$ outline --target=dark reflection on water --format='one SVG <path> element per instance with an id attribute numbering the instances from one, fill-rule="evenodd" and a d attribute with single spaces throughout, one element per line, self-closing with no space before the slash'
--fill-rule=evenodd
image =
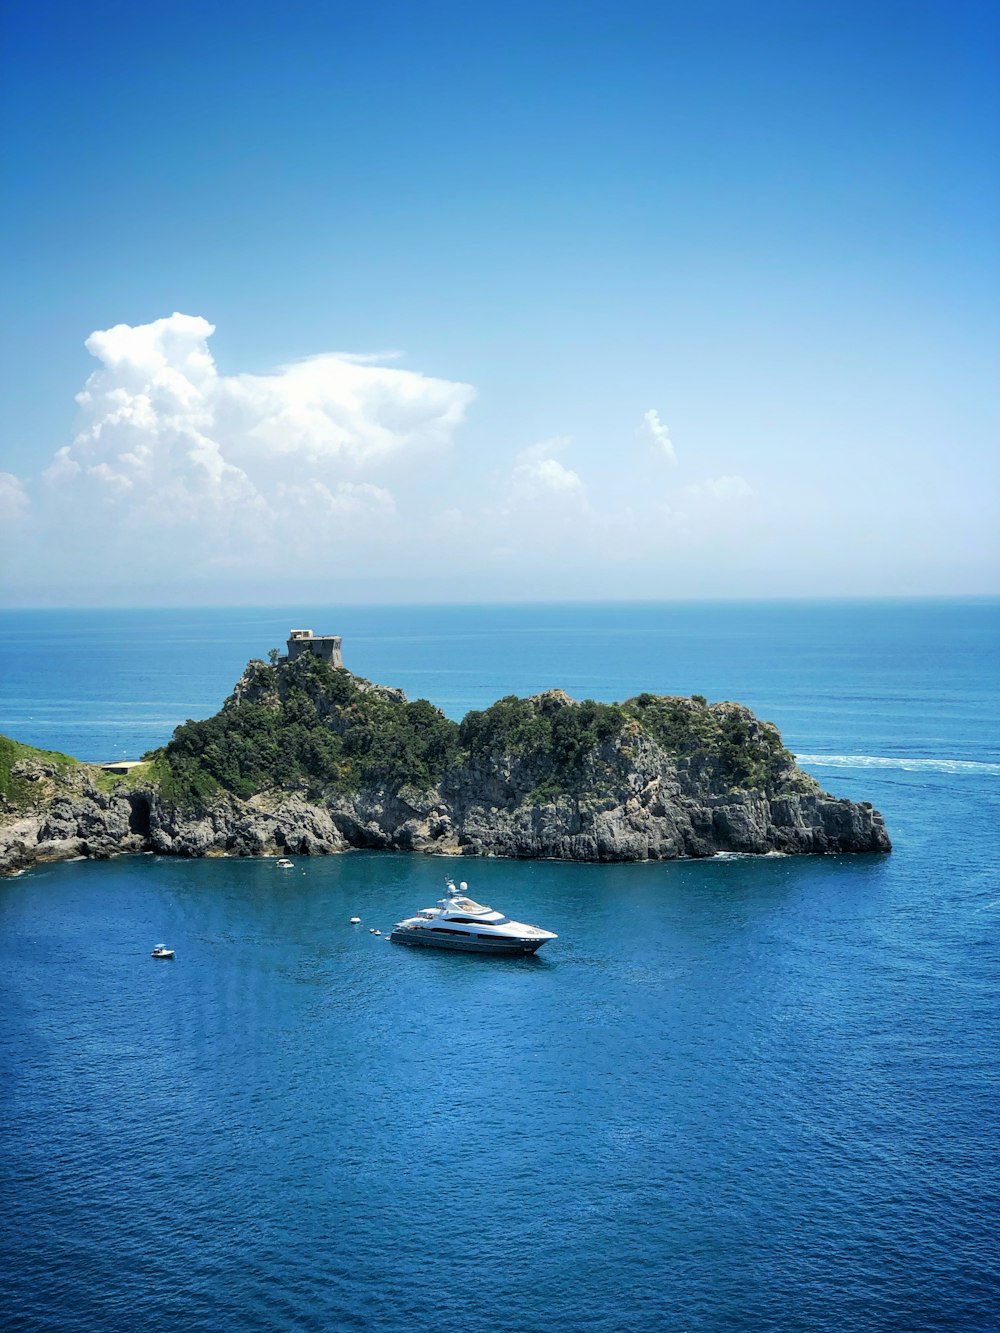
<path id="1" fill-rule="evenodd" d="M 132 1329 L 160 1319 L 175 1328 L 422 1329 L 987 1327 L 992 1313 L 996 1192 L 985 1168 L 996 1107 L 989 1053 L 998 1037 L 995 999 L 997 906 L 969 858 L 944 885 L 925 873 L 932 839 L 916 827 L 892 858 L 773 859 L 624 867 L 462 861 L 475 895 L 560 933 L 537 959 L 506 960 L 402 949 L 368 933 L 435 899 L 450 864 L 414 857 L 356 853 L 277 872 L 271 862 L 138 859 L 46 869 L 0 886 L 2 965 L 2 1299 L 8 1325 L 43 1329 Z M 178 951 L 173 963 L 154 962 L 148 951 L 161 938 Z"/>

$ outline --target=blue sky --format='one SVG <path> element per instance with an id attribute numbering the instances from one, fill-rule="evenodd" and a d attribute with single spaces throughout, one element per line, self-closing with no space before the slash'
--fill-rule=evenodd
<path id="1" fill-rule="evenodd" d="M 998 18 L 995 5 L 974 3 L 421 4 L 192 6 L 10 5 L 4 30 L 4 279 L 0 600 L 8 604 L 255 600 L 275 596 L 392 600 L 975 593 L 997 591 Z"/>

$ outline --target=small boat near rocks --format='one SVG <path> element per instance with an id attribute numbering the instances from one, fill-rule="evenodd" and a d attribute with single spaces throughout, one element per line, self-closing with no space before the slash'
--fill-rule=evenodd
<path id="1" fill-rule="evenodd" d="M 294 864 L 289 858 L 279 858 L 276 863 L 276 867 L 280 869 L 287 869 L 294 868 Z"/>

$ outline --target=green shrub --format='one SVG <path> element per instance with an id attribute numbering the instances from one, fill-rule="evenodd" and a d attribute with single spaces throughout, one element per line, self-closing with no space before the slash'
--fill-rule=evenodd
<path id="1" fill-rule="evenodd" d="M 578 785 L 588 764 L 602 766 L 596 756 L 600 747 L 619 738 L 627 717 L 622 706 L 588 700 L 578 704 L 554 692 L 530 700 L 508 695 L 485 711 L 469 713 L 460 725 L 459 739 L 469 758 L 494 763 L 499 759 L 523 764 L 526 771 L 537 778 L 529 798 L 540 802 L 550 800 Z"/>
<path id="2" fill-rule="evenodd" d="M 303 788 L 314 795 L 324 791 L 350 793 L 363 786 L 383 787 L 393 792 L 407 784 L 425 788 L 439 781 L 458 753 L 458 727 L 425 700 L 408 703 L 389 692 L 365 687 L 343 669 L 333 668 L 318 658 L 304 654 L 292 663 L 275 666 L 254 665 L 239 698 L 232 698 L 217 715 L 203 722 L 189 721 L 182 725 L 162 752 L 163 796 L 181 805 L 206 805 L 222 790 L 243 798 L 265 790 Z"/>

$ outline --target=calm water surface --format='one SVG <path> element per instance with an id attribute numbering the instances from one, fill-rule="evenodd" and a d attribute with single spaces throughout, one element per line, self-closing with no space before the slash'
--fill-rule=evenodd
<path id="1" fill-rule="evenodd" d="M 556 684 L 607 699 L 648 687 L 744 698 L 776 720 L 827 786 L 877 802 L 897 844 L 892 857 L 721 859 L 707 863 L 614 867 L 467 861 L 458 867 L 478 896 L 560 933 L 534 960 L 496 960 L 403 950 L 367 933 L 437 898 L 446 864 L 423 857 L 354 853 L 277 872 L 270 861 L 137 859 L 53 866 L 0 884 L 0 1308 L 6 1327 L 56 1330 L 207 1329 L 535 1330 L 996 1328 L 999 1303 L 996 1146 L 1000 887 L 995 866 L 998 774 L 994 606 L 869 607 L 780 608 L 561 608 L 526 625 L 514 610 L 359 613 L 344 655 L 361 672 L 433 698 L 455 715 L 501 694 Z M 129 638 L 122 615 L 0 617 L 6 732 L 89 755 L 154 745 L 177 719 L 214 710 L 248 657 L 277 643 L 288 613 L 172 613 Z M 50 643 L 27 672 L 22 647 L 44 618 Z M 347 633 L 346 615 L 316 612 L 302 623 Z M 172 964 L 147 956 L 161 938 L 178 951 Z M 192 629 L 182 651 L 172 641 L 185 614 Z M 55 735 L 61 717 L 80 740 Z"/>

